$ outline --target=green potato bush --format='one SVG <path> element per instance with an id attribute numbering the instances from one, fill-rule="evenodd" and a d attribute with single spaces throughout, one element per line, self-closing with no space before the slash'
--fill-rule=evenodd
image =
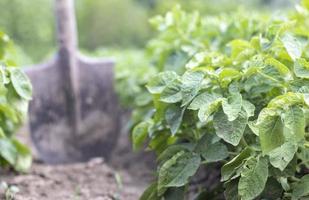
<path id="1" fill-rule="evenodd" d="M 141 149 L 146 143 L 147 148 L 156 152 L 158 167 L 155 181 L 142 195 L 141 200 L 161 200 L 184 199 L 189 190 L 192 179 L 203 166 L 210 166 L 214 163 L 219 163 L 221 167 L 221 181 L 217 182 L 214 190 L 201 186 L 194 199 L 220 199 L 223 192 L 226 199 L 252 200 L 257 199 L 305 199 L 309 197 L 309 178 L 308 174 L 309 160 L 309 135 L 308 131 L 309 119 L 309 33 L 309 1 L 303 0 L 292 12 L 277 16 L 241 12 L 236 14 L 213 17 L 202 17 L 197 13 L 186 13 L 177 7 L 165 15 L 154 18 L 152 22 L 161 33 L 149 43 L 148 52 L 152 57 L 152 62 L 158 73 L 145 85 L 153 100 L 143 107 L 150 112 L 132 130 L 133 149 Z"/>
<path id="2" fill-rule="evenodd" d="M 12 48 L 12 44 L 8 36 L 1 32 L 0 33 L 0 168 L 13 167 L 15 170 L 23 172 L 27 171 L 31 164 L 32 160 L 31 153 L 29 149 L 15 138 L 14 134 L 23 123 L 25 121 L 27 114 L 29 100 L 31 100 L 32 92 L 31 84 L 29 80 L 22 70 L 14 66 L 14 62 L 10 58 L 12 57 L 7 50 Z"/>
<path id="3" fill-rule="evenodd" d="M 235 20 L 242 16 L 247 16 L 250 14 L 239 12 L 232 16 L 224 14 L 218 16 L 202 17 L 197 12 L 191 13 L 187 13 L 181 10 L 178 5 L 171 11 L 164 16 L 158 16 L 151 19 L 150 22 L 157 31 L 159 35 L 149 42 L 145 52 L 135 51 L 117 51 L 113 52 L 109 51 L 110 55 L 114 55 L 117 60 L 115 83 L 117 91 L 123 105 L 128 108 L 133 109 L 132 119 L 130 123 L 134 124 L 139 121 L 150 116 L 153 109 L 153 103 L 150 96 L 145 86 L 150 77 L 156 73 L 168 70 L 174 71 L 180 74 L 184 72 L 186 62 L 199 50 L 205 48 L 224 48 L 225 42 L 236 37 L 241 37 L 248 38 L 250 33 L 254 32 L 257 28 L 263 26 L 257 23 L 257 18 L 262 15 L 251 14 L 251 18 L 244 17 L 240 20 Z M 170 20 L 177 22 L 172 25 L 165 25 Z M 225 31 L 220 31 L 220 27 L 227 27 Z M 182 29 L 188 30 L 187 33 L 183 33 Z M 130 84 L 130 89 L 126 86 Z"/>
<path id="4" fill-rule="evenodd" d="M 179 4 L 187 11 L 197 10 L 201 12 L 206 15 L 211 15 L 226 12 L 234 12 L 240 6 L 244 7 L 251 10 L 258 10 L 260 9 L 273 11 L 274 10 L 284 9 L 289 7 L 293 4 L 291 0 L 252 0 L 248 1 L 244 0 L 236 0 L 232 1 L 226 0 L 179 0 L 134 0 L 144 6 L 148 9 L 150 13 L 155 14 L 161 14 L 166 12 L 170 9 L 177 4 Z"/>
<path id="5" fill-rule="evenodd" d="M 79 34 L 80 47 L 84 49 L 91 50 L 102 47 L 114 47 L 129 48 L 144 47 L 149 38 L 153 35 L 147 22 L 149 17 L 155 15 L 165 12 L 177 3 L 181 4 L 186 10 L 192 10 L 197 9 L 208 15 L 220 12 L 234 12 L 238 5 L 247 5 L 252 9 L 260 8 L 264 4 L 263 9 L 270 8 L 270 4 L 276 4 L 270 9 L 278 9 L 277 3 L 286 5 L 289 0 L 252 0 L 248 1 L 244 0 L 235 0 L 233 1 L 225 0 L 131 0 L 76 0 L 76 11 Z M 15 61 L 24 65 L 28 65 L 42 61 L 53 53 L 56 47 L 54 5 L 54 0 L 0 0 L 0 11 L 1 15 L 0 22 L 0 29 L 8 34 L 14 40 L 15 44 L 21 47 L 18 54 L 20 57 Z M 20 56 L 21 54 L 25 54 L 25 56 Z"/>

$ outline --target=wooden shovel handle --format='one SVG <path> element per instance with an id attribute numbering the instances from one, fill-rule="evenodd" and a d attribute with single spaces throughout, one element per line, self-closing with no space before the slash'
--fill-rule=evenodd
<path id="1" fill-rule="evenodd" d="M 66 106 L 68 117 L 68 121 L 71 127 L 74 134 L 78 134 L 79 130 L 79 126 L 81 118 L 80 103 L 79 79 L 78 66 L 77 38 L 76 21 L 74 9 L 74 0 L 55 0 L 55 6 L 57 30 L 58 45 L 59 45 L 57 64 L 63 81 L 63 87 L 65 95 L 67 105 Z"/>
<path id="2" fill-rule="evenodd" d="M 76 20 L 74 8 L 74 0 L 55 0 L 55 10 L 56 18 L 57 32 L 57 36 L 59 47 L 60 48 L 65 48 L 71 50 L 76 51 L 78 43 L 77 40 L 78 40 L 77 36 L 76 25 Z"/>

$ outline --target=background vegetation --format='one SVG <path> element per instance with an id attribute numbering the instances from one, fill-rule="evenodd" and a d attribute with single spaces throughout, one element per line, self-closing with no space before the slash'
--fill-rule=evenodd
<path id="1" fill-rule="evenodd" d="M 164 13 L 176 4 L 181 4 L 184 9 L 188 11 L 197 9 L 204 15 L 211 15 L 220 12 L 229 12 L 233 11 L 240 6 L 247 7 L 251 9 L 258 9 L 262 8 L 264 10 L 283 7 L 289 5 L 290 0 L 237 0 L 233 1 L 225 0 L 157 0 L 76 0 L 80 47 L 88 51 L 92 51 L 101 47 L 123 49 L 144 47 L 147 42 L 152 36 L 152 31 L 148 22 L 149 18 L 155 15 Z M 19 57 L 17 63 L 23 65 L 39 62 L 52 53 L 55 48 L 54 19 L 53 12 L 53 0 L 0 0 L 0 11 L 1 15 L 0 22 L 0 29 L 8 34 L 16 44 Z"/>

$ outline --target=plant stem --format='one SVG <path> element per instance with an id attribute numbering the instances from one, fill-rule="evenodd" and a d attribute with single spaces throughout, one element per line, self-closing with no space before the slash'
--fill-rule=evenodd
<path id="1" fill-rule="evenodd" d="M 240 141 L 241 146 L 246 147 L 248 147 L 249 146 L 244 137 L 242 137 Z"/>
<path id="2" fill-rule="evenodd" d="M 295 182 L 299 182 L 300 180 L 300 179 L 292 176 L 291 178 L 290 176 L 290 180 Z"/>

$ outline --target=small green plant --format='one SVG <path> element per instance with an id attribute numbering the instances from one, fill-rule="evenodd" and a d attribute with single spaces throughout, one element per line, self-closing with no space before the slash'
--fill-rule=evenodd
<path id="1" fill-rule="evenodd" d="M 14 61 L 7 59 L 10 57 L 6 51 L 6 50 L 11 43 L 8 36 L 1 32 L 0 33 L 0 167 L 12 166 L 16 171 L 26 171 L 30 166 L 32 161 L 30 150 L 16 139 L 15 140 L 14 134 L 23 123 L 26 117 L 28 108 L 28 103 L 32 95 L 32 88 L 29 80 L 22 70 L 14 66 Z"/>
<path id="2" fill-rule="evenodd" d="M 15 199 L 15 195 L 19 192 L 19 188 L 18 187 L 13 185 L 11 186 L 10 186 L 5 182 L 1 182 L 0 188 L 1 192 L 2 190 L 4 194 L 4 199 L 7 200 L 13 200 Z"/>
<path id="3" fill-rule="evenodd" d="M 302 1 L 302 5 L 297 5 L 295 11 L 280 18 L 263 15 L 251 15 L 240 14 L 225 16 L 202 18 L 198 13 L 188 14 L 177 8 L 163 17 L 159 16 L 152 21 L 162 32 L 157 38 L 150 43 L 150 49 L 159 73 L 152 78 L 146 86 L 152 98 L 152 102 L 148 104 L 149 111 L 142 121 L 135 126 L 132 133 L 133 147 L 139 150 L 147 140 L 148 149 L 154 150 L 157 154 L 158 169 L 156 181 L 142 194 L 141 200 L 180 200 L 185 198 L 193 178 L 203 166 L 212 166 L 212 163 L 219 163 L 221 167 L 221 180 L 216 183 L 215 191 L 202 186 L 193 199 L 222 199 L 223 194 L 227 200 L 280 199 L 305 199 L 309 197 L 309 177 L 308 173 L 309 161 L 309 40 L 309 1 Z"/>

